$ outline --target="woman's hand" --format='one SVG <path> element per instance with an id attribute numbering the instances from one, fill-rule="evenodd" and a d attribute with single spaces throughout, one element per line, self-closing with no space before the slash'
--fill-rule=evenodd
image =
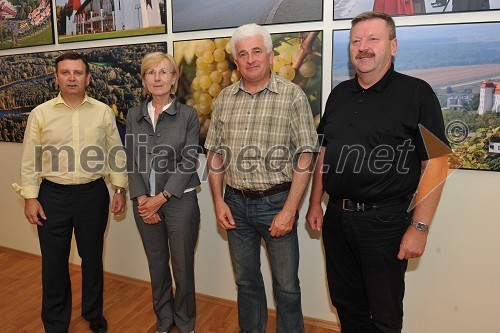
<path id="1" fill-rule="evenodd" d="M 138 200 L 138 213 L 144 221 L 148 220 L 156 214 L 163 204 L 167 203 L 167 199 L 160 193 L 155 196 L 143 198 L 142 200 Z"/>

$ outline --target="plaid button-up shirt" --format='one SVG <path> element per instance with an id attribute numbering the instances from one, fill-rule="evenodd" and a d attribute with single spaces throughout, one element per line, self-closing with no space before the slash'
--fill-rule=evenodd
<path id="1" fill-rule="evenodd" d="M 225 166 L 225 179 L 227 184 L 237 189 L 264 190 L 281 183 L 291 181 L 293 176 L 294 157 L 303 152 L 318 152 L 317 136 L 309 103 L 303 91 L 295 84 L 271 73 L 271 77 L 266 87 L 259 92 L 251 95 L 243 89 L 242 80 L 224 89 L 217 98 L 204 148 L 223 155 Z"/>

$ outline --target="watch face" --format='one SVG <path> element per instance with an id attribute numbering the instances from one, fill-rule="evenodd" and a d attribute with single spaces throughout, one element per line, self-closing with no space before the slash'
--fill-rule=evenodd
<path id="1" fill-rule="evenodd" d="M 426 231 L 428 230 L 428 226 L 425 223 L 421 222 L 413 222 L 412 224 L 417 230 L 422 231 Z"/>

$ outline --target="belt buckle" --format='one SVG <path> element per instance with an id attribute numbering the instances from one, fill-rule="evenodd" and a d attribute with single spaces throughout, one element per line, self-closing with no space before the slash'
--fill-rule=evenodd
<path id="1" fill-rule="evenodd" d="M 365 210 L 365 204 L 363 203 L 356 202 L 356 209 L 353 209 L 346 207 L 346 203 L 350 201 L 352 201 L 348 199 L 342 199 L 342 208 L 344 211 L 357 212 L 364 212 Z"/>

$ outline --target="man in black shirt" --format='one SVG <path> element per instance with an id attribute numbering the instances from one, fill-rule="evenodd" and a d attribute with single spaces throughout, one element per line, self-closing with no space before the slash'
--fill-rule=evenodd
<path id="1" fill-rule="evenodd" d="M 322 230 L 328 281 L 332 303 L 337 309 L 343 333 L 386 332 L 401 332 L 403 312 L 404 278 L 408 259 L 420 257 L 424 252 L 430 223 L 435 212 L 447 174 L 447 146 L 442 115 L 439 102 L 431 87 L 424 81 L 394 71 L 392 59 L 398 49 L 394 20 L 384 13 L 366 12 L 353 19 L 350 37 L 350 59 L 356 71 L 355 79 L 343 82 L 333 89 L 328 99 L 325 111 L 317 130 L 323 140 L 314 175 L 307 220 L 313 230 Z M 433 149 L 420 133 L 430 133 L 441 149 Z M 330 197 L 324 217 L 320 201 L 325 190 Z"/>

